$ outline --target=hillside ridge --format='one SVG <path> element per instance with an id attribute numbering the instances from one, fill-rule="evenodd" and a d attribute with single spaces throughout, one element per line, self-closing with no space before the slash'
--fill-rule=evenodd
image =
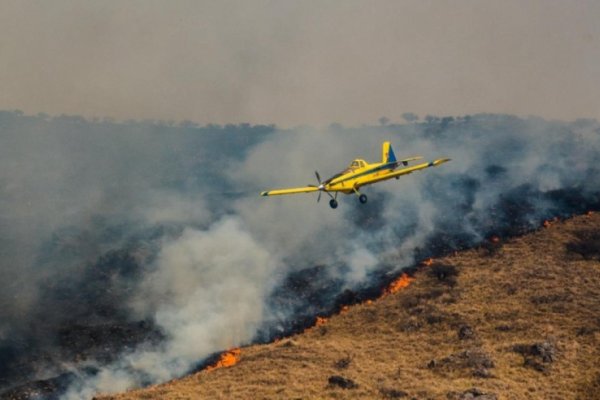
<path id="1" fill-rule="evenodd" d="M 600 399 L 600 214 L 592 212 L 563 221 L 548 221 L 538 230 L 523 236 L 505 240 L 494 238 L 479 247 L 433 260 L 418 268 L 411 277 L 405 277 L 401 287 L 382 295 L 379 299 L 343 308 L 339 314 L 317 320 L 317 325 L 302 333 L 269 344 L 249 346 L 230 352 L 226 363 L 162 384 L 119 394 L 96 396 L 97 400 L 148 399 L 228 399 L 322 399 L 394 398 L 421 399 Z"/>

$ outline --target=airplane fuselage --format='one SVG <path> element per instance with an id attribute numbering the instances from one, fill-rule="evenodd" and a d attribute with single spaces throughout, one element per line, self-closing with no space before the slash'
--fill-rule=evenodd
<path id="1" fill-rule="evenodd" d="M 345 194 L 349 194 L 356 193 L 361 186 L 367 185 L 372 182 L 373 178 L 383 178 L 394 170 L 398 166 L 398 162 L 376 163 L 368 163 L 361 159 L 353 160 L 351 165 L 345 170 L 340 173 L 335 175 L 327 180 L 323 184 L 323 188 L 328 191 L 338 191 Z"/>

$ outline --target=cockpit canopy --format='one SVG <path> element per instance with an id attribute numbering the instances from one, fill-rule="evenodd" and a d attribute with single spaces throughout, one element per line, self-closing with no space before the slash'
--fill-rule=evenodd
<path id="1" fill-rule="evenodd" d="M 335 176 L 337 176 L 352 172 L 360 168 L 362 168 L 366 166 L 366 162 L 360 159 L 356 159 L 351 162 L 351 163 L 347 168 Z"/>
<path id="2" fill-rule="evenodd" d="M 360 159 L 356 159 L 352 161 L 348 168 L 351 169 L 361 168 L 365 166 L 365 161 Z"/>

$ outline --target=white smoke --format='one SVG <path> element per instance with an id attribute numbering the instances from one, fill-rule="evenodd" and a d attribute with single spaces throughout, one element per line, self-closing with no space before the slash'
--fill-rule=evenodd
<path id="1" fill-rule="evenodd" d="M 273 277 L 278 261 L 248 234 L 240 218 L 226 217 L 204 231 L 187 228 L 178 238 L 165 242 L 159 254 L 154 270 L 145 277 L 132 305 L 136 313 L 143 316 L 150 315 L 167 336 L 167 342 L 155 349 L 140 349 L 123 357 L 115 364 L 102 367 L 98 375 L 71 389 L 64 397 L 68 399 L 86 398 L 98 392 L 110 392 L 128 389 L 140 384 L 140 378 L 154 382 L 166 380 L 184 373 L 195 363 L 219 349 L 227 349 L 250 341 L 263 320 L 265 311 L 265 298 L 275 282 Z"/>
<path id="2" fill-rule="evenodd" d="M 146 274 L 131 305 L 137 318 L 151 317 L 166 334 L 167 340 L 157 349 L 141 349 L 123 357 L 115 364 L 102 367 L 98 375 L 70 388 L 67 399 L 79 399 L 98 392 L 112 392 L 139 386 L 143 381 L 160 382 L 182 375 L 200 360 L 214 352 L 250 342 L 263 322 L 281 310 L 267 308 L 265 300 L 278 280 L 294 269 L 315 263 L 331 266 L 329 274 L 343 280 L 349 288 L 364 282 L 369 272 L 374 270 L 384 259 L 394 259 L 398 269 L 411 263 L 413 240 L 407 240 L 400 252 L 378 254 L 368 247 L 376 240 L 378 247 L 387 248 L 394 245 L 387 236 L 387 228 L 374 235 L 361 235 L 349 225 L 343 210 L 332 211 L 327 204 L 329 198 L 324 195 L 321 204 L 316 204 L 316 195 L 279 198 L 260 198 L 258 189 L 234 203 L 235 215 L 225 217 L 204 230 L 186 228 L 178 238 L 164 242 L 153 270 Z M 230 172 L 230 179 L 241 184 L 252 182 L 255 187 L 267 189 L 279 186 L 307 184 L 317 182 L 313 171 L 318 168 L 323 179 L 337 172 L 358 155 L 370 161 L 378 160 L 384 135 L 353 134 L 351 140 L 341 132 L 326 129 L 297 132 L 283 132 L 258 146 Z M 163 210 L 150 208 L 149 219 L 158 220 L 172 215 L 183 216 L 187 208 L 178 210 L 170 205 L 190 204 L 175 197 L 161 194 Z M 432 226 L 428 213 L 431 209 L 423 206 L 416 217 L 420 226 Z M 418 188 L 413 182 L 406 194 L 409 202 L 421 199 Z M 353 195 L 339 199 L 343 208 L 356 200 Z M 402 224 L 404 217 L 389 211 L 397 224 Z M 420 240 L 431 228 L 414 235 L 414 241 Z M 195 220 L 206 221 L 206 217 L 199 215 Z"/>
<path id="3" fill-rule="evenodd" d="M 141 345 L 108 365 L 96 365 L 100 372 L 90 377 L 76 368 L 81 377 L 68 391 L 68 399 L 87 398 L 98 392 L 112 392 L 183 375 L 209 354 L 251 342 L 270 321 L 294 319 L 296 310 L 325 310 L 303 298 L 289 298 L 290 308 L 269 300 L 289 274 L 322 265 L 323 276 L 337 283 L 325 305 L 330 304 L 340 291 L 368 284 L 371 273 L 387 267 L 386 272 L 395 272 L 413 263 L 420 250 L 430 245 L 446 248 L 477 243 L 488 233 L 487 229 L 525 223 L 532 228 L 541 217 L 563 206 L 543 194 L 555 189 L 584 193 L 598 191 L 600 184 L 594 167 L 600 147 L 597 123 L 568 124 L 481 115 L 479 123 L 466 120 L 443 129 L 440 123 L 379 127 L 280 130 L 219 163 L 220 150 L 237 142 L 216 135 L 206 138 L 191 136 L 179 139 L 161 137 L 138 150 L 139 139 L 118 136 L 107 154 L 61 158 L 54 170 L 74 173 L 70 180 L 55 171 L 42 176 L 56 183 L 36 192 L 36 170 L 51 165 L 55 155 L 41 151 L 49 146 L 34 146 L 38 164 L 0 176 L 13 195 L 6 209 L 26 215 L 18 221 L 27 226 L 38 218 L 43 232 L 51 231 L 62 219 L 87 229 L 93 251 L 80 253 L 93 261 L 112 249 L 126 247 L 129 235 L 116 235 L 104 245 L 102 230 L 94 234 L 93 213 L 118 217 L 126 214 L 143 233 L 149 227 L 174 228 L 141 241 L 157 251 L 147 256 L 125 301 L 132 320 L 149 319 L 164 333 L 166 339 L 157 346 Z M 454 159 L 448 164 L 362 189 L 370 198 L 366 206 L 359 205 L 355 195 L 339 195 L 340 208 L 331 211 L 326 194 L 317 205 L 317 194 L 266 198 L 258 196 L 261 190 L 316 183 L 315 169 L 323 180 L 344 168 L 354 157 L 378 162 L 383 140 L 391 140 L 398 158 L 422 154 L 426 160 L 443 157 Z M 72 271 L 79 274 L 91 267 L 78 259 L 74 263 L 61 262 L 58 271 L 48 268 L 42 276 L 51 281 Z M 526 209 L 503 214 L 499 203 L 507 199 Z M 60 199 L 59 210 L 53 214 L 45 192 Z M 76 141 L 62 141 L 55 152 L 63 155 Z M 189 148 L 181 168 L 170 164 Z M 21 198 L 32 197 L 32 215 Z M 8 150 L 0 165 L 11 165 Z M 211 165 L 219 167 L 219 174 L 206 172 Z M 162 154 L 168 144 L 178 151 Z M 63 216 L 72 201 L 74 212 Z M 227 190 L 243 194 L 228 198 Z M 74 193 L 72 200 L 59 192 Z M 25 190 L 17 190 L 20 180 Z"/>

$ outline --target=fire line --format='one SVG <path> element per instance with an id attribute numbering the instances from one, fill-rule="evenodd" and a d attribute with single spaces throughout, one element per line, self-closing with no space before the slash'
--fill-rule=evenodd
<path id="1" fill-rule="evenodd" d="M 410 277 L 405 273 L 403 273 L 400 277 L 389 285 L 384 291 L 383 295 L 389 294 L 393 294 L 410 285 L 410 283 L 415 279 Z"/>
<path id="2" fill-rule="evenodd" d="M 232 366 L 238 363 L 241 353 L 241 348 L 235 348 L 227 351 L 220 355 L 220 359 L 213 365 L 206 368 L 206 371 L 211 371 L 219 368 L 228 367 Z"/>

